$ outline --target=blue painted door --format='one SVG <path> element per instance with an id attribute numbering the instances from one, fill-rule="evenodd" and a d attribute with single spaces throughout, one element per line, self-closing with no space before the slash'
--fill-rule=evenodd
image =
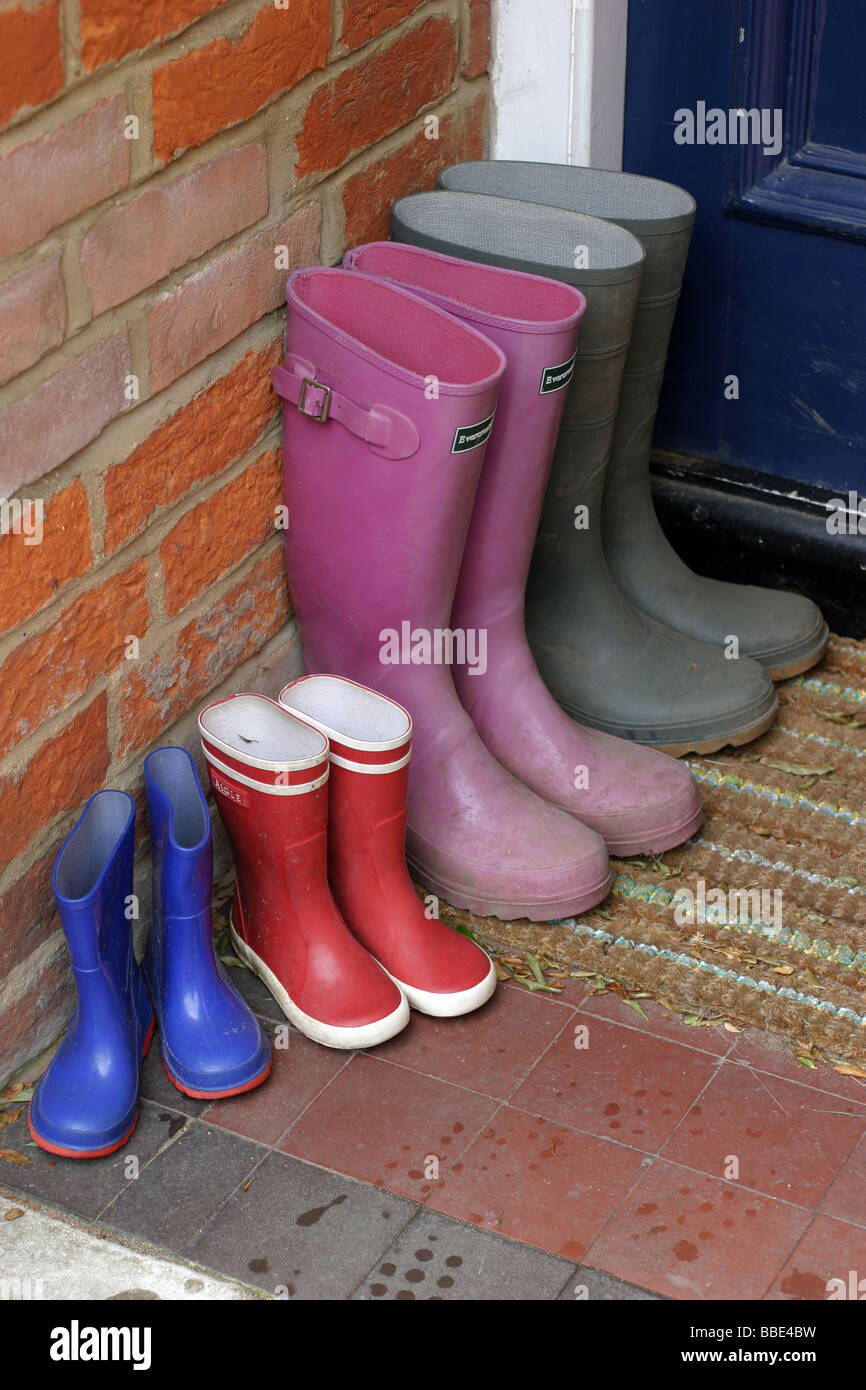
<path id="1" fill-rule="evenodd" d="M 623 168 L 680 184 L 696 196 L 698 212 L 656 430 L 656 446 L 838 490 L 866 492 L 866 4 L 861 0 L 630 0 Z"/>

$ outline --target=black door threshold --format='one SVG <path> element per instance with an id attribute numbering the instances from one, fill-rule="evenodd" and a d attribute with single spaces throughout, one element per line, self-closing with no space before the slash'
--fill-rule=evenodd
<path id="1" fill-rule="evenodd" d="M 795 591 L 809 596 L 821 609 L 834 633 L 853 638 L 866 638 L 866 497 L 851 499 L 833 491 L 715 462 L 659 453 L 652 460 L 652 490 L 657 513 L 668 538 L 693 570 L 708 577 Z M 847 510 L 840 514 L 838 504 L 842 500 Z"/>

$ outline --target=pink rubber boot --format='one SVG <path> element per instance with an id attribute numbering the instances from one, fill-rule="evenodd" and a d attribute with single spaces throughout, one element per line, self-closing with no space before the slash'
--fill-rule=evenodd
<path id="1" fill-rule="evenodd" d="M 451 671 L 455 643 L 448 622 L 487 436 L 490 432 L 504 361 L 501 351 L 478 332 L 406 291 L 356 272 L 316 267 L 294 272 L 288 280 L 287 363 L 271 375 L 284 400 L 284 497 L 288 508 L 287 563 L 292 594 L 300 622 L 308 671 L 342 674 L 381 691 L 407 708 L 416 724 L 409 794 L 407 857 L 420 882 L 455 905 L 484 915 L 545 920 L 581 912 L 603 900 L 610 881 L 602 837 L 529 791 L 488 753 L 457 696 Z"/>
<path id="2" fill-rule="evenodd" d="M 560 708 L 540 677 L 526 637 L 523 618 L 526 581 L 552 457 L 572 371 L 585 298 L 576 288 L 547 278 L 470 262 L 406 244 L 377 242 L 347 252 L 345 266 L 404 285 L 478 329 L 501 348 L 507 360 L 493 432 L 485 456 L 452 612 L 452 628 L 487 631 L 487 670 L 455 666 L 454 679 L 461 701 L 491 754 L 536 793 L 590 825 L 604 837 L 611 853 L 661 852 L 688 839 L 699 828 L 704 814 L 697 784 L 687 768 L 662 753 L 577 724 Z"/>

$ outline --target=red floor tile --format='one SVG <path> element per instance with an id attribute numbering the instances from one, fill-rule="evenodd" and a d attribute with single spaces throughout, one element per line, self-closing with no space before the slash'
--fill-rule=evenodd
<path id="1" fill-rule="evenodd" d="M 514 1106 L 557 1122 L 652 1153 L 663 1144 L 709 1080 L 717 1064 L 715 1058 L 625 1027 L 589 1017 L 581 1011 L 573 1017 L 564 1033 L 510 1100 Z M 588 1027 L 588 1047 L 575 1047 L 583 1038 L 574 1028 Z"/>
<path id="2" fill-rule="evenodd" d="M 270 1076 L 262 1086 L 247 1094 L 214 1103 L 207 1112 L 207 1121 L 264 1144 L 274 1144 L 305 1108 L 349 1061 L 349 1054 L 317 1045 L 294 1030 L 289 1030 L 287 1048 L 273 1048 L 273 1062 Z"/>
<path id="3" fill-rule="evenodd" d="M 825 1215 L 866 1227 L 866 1138 L 854 1150 L 820 1204 L 820 1210 Z"/>
<path id="4" fill-rule="evenodd" d="M 789 1044 L 781 1037 L 750 1028 L 736 1040 L 734 1047 L 727 1057 L 730 1062 L 747 1064 L 763 1071 L 805 1084 L 825 1092 L 866 1103 L 866 1081 L 838 1074 L 830 1064 L 820 1064 L 811 1069 L 798 1061 Z"/>
<path id="5" fill-rule="evenodd" d="M 866 1297 L 866 1230 L 822 1216 L 818 1216 L 803 1237 L 775 1281 L 767 1297 L 776 1300 L 826 1301 L 830 1298 L 859 1301 Z"/>
<path id="6" fill-rule="evenodd" d="M 507 1098 L 569 1020 L 571 1012 L 565 1007 L 547 1008 L 542 998 L 523 989 L 510 986 L 499 990 L 485 1007 L 461 1018 L 436 1019 L 414 1012 L 410 1025 L 398 1036 L 376 1049 L 375 1056 L 498 1098 Z"/>
<path id="7" fill-rule="evenodd" d="M 278 1147 L 290 1154 L 423 1202 L 433 1189 L 445 1174 L 464 1149 L 489 1121 L 498 1102 L 368 1055 L 356 1055 L 283 1137 Z"/>
<path id="8" fill-rule="evenodd" d="M 613 990 L 589 997 L 581 1006 L 581 1012 L 616 1023 L 635 1028 L 639 1031 L 717 1056 L 723 1056 L 731 1050 L 735 1036 L 720 1026 L 685 1025 L 677 1015 L 673 1015 L 652 1000 L 637 1000 L 647 1016 L 645 1020 Z"/>
<path id="9" fill-rule="evenodd" d="M 440 1211 L 578 1261 L 606 1219 L 614 1212 L 643 1172 L 644 1160 L 634 1150 L 553 1124 L 509 1107 L 503 1107 L 430 1195 L 429 1205 Z"/>
<path id="10" fill-rule="evenodd" d="M 866 1107 L 772 1076 L 725 1063 L 664 1148 L 664 1157 L 717 1177 L 730 1177 L 743 1186 L 814 1210 L 866 1129 Z M 733 1158 L 738 1162 L 738 1172 L 725 1171 Z"/>
<path id="11" fill-rule="evenodd" d="M 585 1263 L 675 1299 L 750 1300 L 761 1298 L 808 1225 L 810 1214 L 793 1206 L 744 1191 L 731 1184 L 694 1173 L 660 1158 L 586 1252 Z"/>
<path id="12" fill-rule="evenodd" d="M 577 1007 L 591 996 L 586 980 L 570 978 L 562 979 L 550 977 L 549 981 L 551 985 L 556 987 L 561 992 L 553 993 L 547 990 L 529 991 L 526 986 L 515 981 L 510 981 L 500 985 L 500 989 L 514 990 L 546 1003 L 555 1003 L 573 1008 Z"/>

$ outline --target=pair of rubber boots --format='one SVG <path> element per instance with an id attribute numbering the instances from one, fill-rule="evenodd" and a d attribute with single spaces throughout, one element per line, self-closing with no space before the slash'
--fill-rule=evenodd
<path id="1" fill-rule="evenodd" d="M 650 484 L 650 456 L 653 428 L 695 214 L 694 198 L 681 188 L 650 178 L 604 170 L 516 161 L 476 161 L 451 167 L 440 174 L 440 192 L 403 198 L 392 211 L 392 234 L 397 240 L 494 265 L 536 271 L 581 288 L 588 302 L 575 371 L 544 502 L 527 595 L 527 627 L 540 671 L 564 708 L 583 723 L 677 754 L 713 752 L 728 743 L 742 745 L 772 724 L 777 703 L 771 682 L 806 670 L 823 656 L 829 628 L 816 606 L 803 596 L 706 579 L 690 570 L 671 547 L 656 518 Z"/>
<path id="2" fill-rule="evenodd" d="M 210 780 L 235 861 L 236 883 L 230 929 L 237 955 L 261 978 L 292 1024 L 313 1041 L 335 1048 L 367 1048 L 386 1041 L 407 1026 L 411 1008 L 440 1018 L 462 1015 L 483 1005 L 496 988 L 495 968 L 486 954 L 471 940 L 439 922 L 434 905 L 423 905 L 411 883 L 404 854 L 412 719 L 400 704 L 349 679 L 317 674 L 294 681 L 281 692 L 278 703 L 258 694 L 239 693 L 208 705 L 200 714 L 199 727 Z"/>
<path id="3" fill-rule="evenodd" d="M 348 253 L 344 269 L 313 267 L 292 273 L 287 286 L 287 356 L 271 377 L 284 402 L 284 497 L 290 518 L 285 555 L 309 673 L 336 672 L 381 691 L 410 711 L 416 728 L 409 786 L 407 856 L 415 877 L 436 895 L 482 916 L 551 920 L 583 912 L 603 900 L 610 886 L 609 854 L 659 853 L 689 838 L 702 823 L 701 797 L 689 769 L 661 753 L 583 726 L 566 715 L 543 683 L 526 640 L 523 597 L 547 476 L 570 380 L 586 297 L 572 285 L 389 243 L 375 243 Z"/>
<path id="4" fill-rule="evenodd" d="M 52 879 L 78 993 L 78 1005 L 64 1039 L 38 1085 L 30 1104 L 28 1123 L 33 1140 L 48 1152 L 71 1158 L 93 1158 L 112 1153 L 129 1139 L 138 1118 L 140 1069 L 158 1020 L 164 1068 L 173 1084 L 187 1096 L 215 1099 L 243 1093 L 263 1083 L 271 1069 L 271 1047 L 259 1023 L 228 979 L 214 952 L 211 915 L 212 847 L 210 816 L 191 757 L 182 748 L 164 747 L 150 754 L 144 764 L 152 847 L 153 922 L 142 967 L 135 960 L 132 925 L 138 909 L 133 887 L 135 804 L 126 793 L 110 789 L 93 795 L 56 857 Z"/>

